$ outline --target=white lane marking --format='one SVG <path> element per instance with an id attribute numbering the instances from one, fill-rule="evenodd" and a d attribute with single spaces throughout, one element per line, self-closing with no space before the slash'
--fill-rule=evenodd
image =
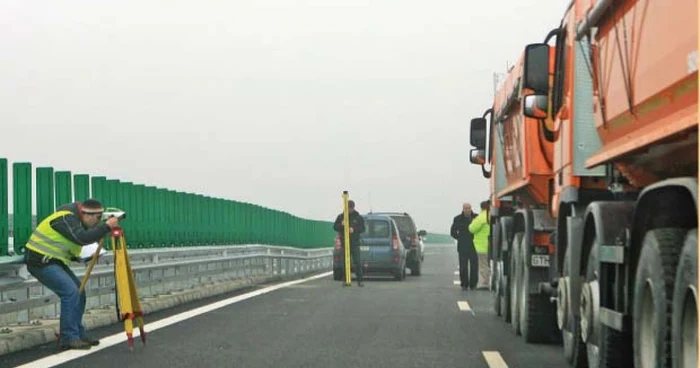
<path id="1" fill-rule="evenodd" d="M 454 280 L 453 283 L 453 285 L 461 285 L 461 282 L 457 280 Z"/>
<path id="2" fill-rule="evenodd" d="M 459 271 L 455 271 L 454 274 L 455 275 L 459 275 Z"/>
<path id="3" fill-rule="evenodd" d="M 482 353 L 487 363 L 490 368 L 506 368 L 508 367 L 501 355 L 498 351 L 483 351 Z"/>
<path id="4" fill-rule="evenodd" d="M 329 276 L 333 272 L 327 272 L 303 279 L 291 281 L 275 285 L 220 301 L 194 309 L 166 318 L 150 323 L 145 324 L 145 331 L 147 335 L 151 332 L 194 317 L 217 309 L 289 286 Z M 92 354 L 120 343 L 124 343 L 126 348 L 126 335 L 123 331 L 100 340 L 100 345 L 92 347 L 90 350 L 69 350 L 34 361 L 21 366 L 21 368 L 38 367 L 51 367 Z M 134 350 L 141 348 L 139 328 L 135 328 L 133 333 L 134 341 Z M 147 321 L 147 315 L 143 317 Z"/>
<path id="5" fill-rule="evenodd" d="M 475 315 L 474 311 L 471 308 L 468 302 L 466 301 L 459 301 L 457 302 L 459 310 L 462 311 L 467 311 L 472 313 L 472 315 Z"/>

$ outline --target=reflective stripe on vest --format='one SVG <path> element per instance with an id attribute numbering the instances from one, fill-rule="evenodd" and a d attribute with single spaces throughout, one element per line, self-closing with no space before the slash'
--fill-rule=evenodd
<path id="1" fill-rule="evenodd" d="M 37 253 L 60 260 L 67 265 L 70 265 L 71 259 L 80 255 L 81 250 L 81 246 L 68 239 L 52 228 L 49 224 L 54 220 L 73 213 L 69 211 L 58 211 L 45 219 L 37 226 L 27 243 L 26 247 Z"/>

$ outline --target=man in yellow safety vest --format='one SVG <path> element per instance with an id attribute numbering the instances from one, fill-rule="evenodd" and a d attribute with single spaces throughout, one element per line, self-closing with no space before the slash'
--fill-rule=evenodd
<path id="1" fill-rule="evenodd" d="M 65 349 L 90 349 L 91 346 L 100 344 L 98 340 L 88 338 L 85 334 L 82 319 L 85 309 L 86 293 L 79 293 L 80 281 L 69 268 L 71 261 L 79 259 L 81 247 L 98 241 L 109 233 L 111 229 L 118 226 L 118 218 L 111 218 L 100 224 L 104 209 L 101 203 L 93 198 L 82 202 L 77 202 L 65 205 L 39 223 L 27 242 L 25 248 L 25 261 L 30 274 L 60 297 L 60 333 L 61 347 Z"/>

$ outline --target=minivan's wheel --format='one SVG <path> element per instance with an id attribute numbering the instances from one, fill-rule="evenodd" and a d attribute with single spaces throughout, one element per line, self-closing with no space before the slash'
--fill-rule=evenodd
<path id="1" fill-rule="evenodd" d="M 418 260 L 416 260 L 413 266 L 415 266 L 410 268 L 411 270 L 411 275 L 414 276 L 420 276 L 421 274 L 421 262 Z"/>
<path id="2" fill-rule="evenodd" d="M 697 286 L 698 272 L 697 274 L 698 248 L 697 229 L 692 229 L 686 236 L 676 275 L 673 299 L 672 328 L 671 336 L 673 368 L 693 368 L 698 367 L 698 341 Z"/>
<path id="3" fill-rule="evenodd" d="M 685 235 L 685 230 L 676 228 L 662 228 L 650 230 L 645 234 L 642 245 L 642 250 L 636 272 L 633 297 L 633 346 L 634 366 L 639 367 L 671 367 L 670 359 L 671 343 L 670 339 L 672 307 L 675 276 L 679 257 Z"/>

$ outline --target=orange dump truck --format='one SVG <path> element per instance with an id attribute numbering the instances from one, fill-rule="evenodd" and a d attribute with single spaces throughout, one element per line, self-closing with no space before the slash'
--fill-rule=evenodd
<path id="1" fill-rule="evenodd" d="M 549 33 L 543 42 L 527 45 L 521 62 L 511 72 L 514 102 L 504 111 L 502 92 L 496 95 L 489 125 L 483 117 L 471 120 L 472 162 L 490 166 L 484 172 L 491 180 L 493 210 L 491 214 L 491 249 L 494 296 L 502 316 L 529 341 L 550 338 L 553 322 L 567 359 L 574 367 L 697 367 L 697 288 L 698 50 L 698 0 L 663 1 L 659 0 L 576 0 L 570 3 L 560 25 Z M 550 173 L 536 171 L 549 165 Z"/>

